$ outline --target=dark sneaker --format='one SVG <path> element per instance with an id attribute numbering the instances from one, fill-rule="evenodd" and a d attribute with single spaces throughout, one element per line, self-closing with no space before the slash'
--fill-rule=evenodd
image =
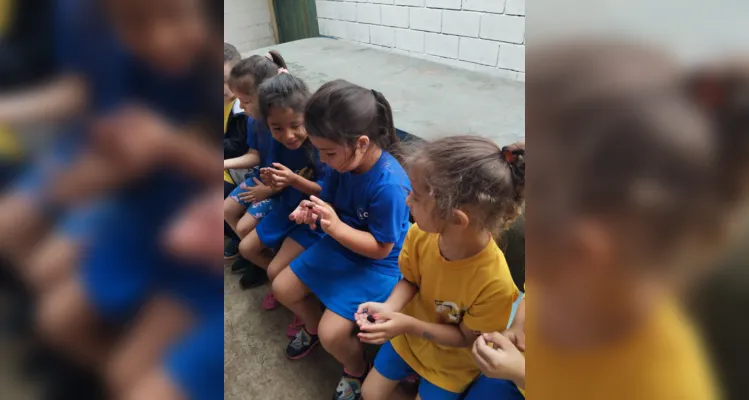
<path id="1" fill-rule="evenodd" d="M 233 259 L 239 256 L 239 251 L 238 247 L 239 245 L 239 241 L 235 239 L 230 239 L 226 244 L 224 250 L 224 259 L 229 260 Z"/>
<path id="2" fill-rule="evenodd" d="M 234 274 L 243 274 L 247 270 L 252 267 L 256 267 L 254 263 L 243 258 L 244 257 L 240 257 L 231 265 L 231 272 Z"/>
<path id="3" fill-rule="evenodd" d="M 240 285 L 244 290 L 253 288 L 261 286 L 268 281 L 267 272 L 261 268 L 253 265 L 246 269 L 243 274 L 239 281 Z"/>
<path id="4" fill-rule="evenodd" d="M 320 343 L 319 340 L 318 335 L 312 335 L 303 327 L 289 343 L 286 349 L 286 357 L 293 360 L 301 359 L 307 355 Z"/>
<path id="5" fill-rule="evenodd" d="M 334 400 L 361 400 L 361 389 L 364 381 L 368 373 L 369 369 L 368 369 L 363 376 L 359 377 L 352 376 L 344 371 L 343 375 L 340 380 L 336 389 L 336 391 L 332 398 Z"/>

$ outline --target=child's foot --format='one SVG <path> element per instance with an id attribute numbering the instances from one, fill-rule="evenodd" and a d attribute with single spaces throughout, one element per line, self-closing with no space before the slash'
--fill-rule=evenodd
<path id="1" fill-rule="evenodd" d="M 286 357 L 293 360 L 301 359 L 310 353 L 319 343 L 319 339 L 317 334 L 310 334 L 304 326 L 289 343 L 286 349 Z"/>
<path id="2" fill-rule="evenodd" d="M 361 400 L 361 389 L 364 381 L 369 371 L 369 365 L 368 368 L 363 375 L 358 377 L 348 373 L 344 370 L 343 376 L 341 378 L 336 389 L 335 393 L 332 398 L 334 400 Z"/>
<path id="3" fill-rule="evenodd" d="M 231 272 L 235 274 L 242 274 L 247 270 L 252 267 L 256 267 L 253 263 L 247 260 L 242 257 L 240 257 L 232 264 L 231 268 Z"/>
<path id="4" fill-rule="evenodd" d="M 271 291 L 269 291 L 262 299 L 261 303 L 261 307 L 266 311 L 270 311 L 278 307 L 279 303 L 276 299 Z"/>
<path id="5" fill-rule="evenodd" d="M 304 322 L 295 315 L 293 320 L 291 324 L 287 326 L 287 330 L 286 332 L 287 336 L 291 339 L 295 337 L 300 330 L 304 327 Z"/>
<path id="6" fill-rule="evenodd" d="M 238 257 L 239 253 L 239 248 L 238 250 L 239 243 L 240 242 L 235 239 L 230 239 L 226 245 L 225 244 L 224 253 L 224 257 L 226 260 L 230 260 L 235 258 Z"/>
<path id="7" fill-rule="evenodd" d="M 249 289 L 264 285 L 268 280 L 266 271 L 261 268 L 256 266 L 252 266 L 245 271 L 240 279 L 240 284 L 243 289 Z"/>

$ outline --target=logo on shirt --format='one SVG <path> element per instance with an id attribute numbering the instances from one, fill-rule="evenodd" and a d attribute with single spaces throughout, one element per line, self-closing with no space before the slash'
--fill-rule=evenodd
<path id="1" fill-rule="evenodd" d="M 357 214 L 359 219 L 363 221 L 364 220 L 368 218 L 368 212 L 363 209 L 362 207 L 358 207 L 357 210 Z"/>
<path id="2" fill-rule="evenodd" d="M 449 323 L 456 324 L 460 324 L 466 311 L 462 309 L 456 303 L 436 300 L 435 303 L 436 307 L 436 311 L 442 321 Z"/>
<path id="3" fill-rule="evenodd" d="M 297 173 L 296 174 L 308 180 L 312 180 L 314 176 L 314 172 L 313 168 L 305 167 L 295 172 Z"/>

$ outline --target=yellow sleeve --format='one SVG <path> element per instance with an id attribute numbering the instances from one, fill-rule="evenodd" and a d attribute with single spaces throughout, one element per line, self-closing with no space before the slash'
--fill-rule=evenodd
<path id="1" fill-rule="evenodd" d="M 500 332 L 506 329 L 509 319 L 514 301 L 518 298 L 519 294 L 518 290 L 512 282 L 506 283 L 502 281 L 497 281 L 497 283 L 485 288 L 480 294 L 476 301 L 467 311 L 462 322 L 472 331 L 476 331 L 484 333 L 489 332 Z"/>
<path id="2" fill-rule="evenodd" d="M 405 279 L 418 287 L 421 279 L 420 272 L 418 268 L 418 255 L 414 248 L 416 239 L 419 235 L 419 229 L 415 223 L 409 230 L 403 244 L 401 252 L 399 256 L 399 264 L 401 272 Z"/>

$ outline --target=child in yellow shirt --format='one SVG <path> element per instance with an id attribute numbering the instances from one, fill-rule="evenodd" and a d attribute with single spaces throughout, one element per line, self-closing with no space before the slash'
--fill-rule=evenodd
<path id="1" fill-rule="evenodd" d="M 519 215 L 523 201 L 524 167 L 515 163 L 508 163 L 501 148 L 488 139 L 460 135 L 422 144 L 411 153 L 407 166 L 413 189 L 407 200 L 416 223 L 408 233 L 399 260 L 404 279 L 399 282 L 386 303 L 365 303 L 360 305 L 356 318 L 361 330 L 359 337 L 362 342 L 377 344 L 384 343 L 362 388 L 362 397 L 368 400 L 391 399 L 398 382 L 415 372 L 421 377 L 419 392 L 421 399 L 458 399 L 480 372 L 471 355 L 471 347 L 480 333 L 504 330 L 519 292 L 513 281 L 503 254 L 492 237 L 492 233 L 507 225 Z"/>
<path id="2" fill-rule="evenodd" d="M 527 396 L 534 400 L 662 400 L 713 400 L 721 397 L 699 336 L 677 299 L 678 293 L 726 238 L 727 228 L 745 202 L 749 180 L 749 105 L 742 95 L 749 87 L 749 71 L 719 66 L 689 72 L 659 49 L 648 49 L 637 43 L 586 42 L 560 43 L 528 57 L 536 68 L 526 87 L 529 134 L 534 133 L 534 179 L 529 182 L 529 209 L 533 218 L 527 220 L 527 279 L 533 290 L 527 312 Z"/>

